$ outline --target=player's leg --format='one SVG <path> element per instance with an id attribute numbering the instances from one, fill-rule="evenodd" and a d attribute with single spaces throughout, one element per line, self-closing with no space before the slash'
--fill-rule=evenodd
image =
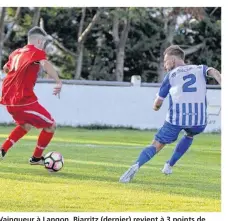
<path id="1" fill-rule="evenodd" d="M 165 122 L 165 123 L 155 136 L 155 138 L 151 145 L 143 149 L 135 163 L 121 176 L 119 181 L 123 183 L 126 183 L 133 179 L 133 178 L 138 171 L 140 167 L 150 160 L 167 144 L 174 142 L 177 138 L 180 131 L 180 128 Z"/>
<path id="2" fill-rule="evenodd" d="M 186 133 L 178 143 L 175 148 L 173 154 L 169 160 L 166 163 L 162 171 L 163 173 L 167 175 L 172 173 L 172 168 L 176 163 L 187 151 L 192 144 L 193 140 L 193 137 L 198 134 L 203 132 L 205 130 L 205 126 L 197 126 L 190 128 L 186 128 L 184 129 Z"/>
<path id="3" fill-rule="evenodd" d="M 56 124 L 54 120 L 51 116 L 49 112 L 41 105 L 37 102 L 29 107 L 25 112 L 27 114 L 27 118 L 30 123 L 30 124 L 39 129 L 42 128 L 42 130 L 38 138 L 37 143 L 32 156 L 29 160 L 30 165 L 43 165 L 43 156 L 42 156 L 44 151 L 50 142 L 53 137 L 56 128 Z"/>
<path id="4" fill-rule="evenodd" d="M 126 183 L 127 183 L 131 180 L 132 180 L 136 173 L 138 172 L 139 168 L 155 156 L 155 155 L 166 145 L 158 142 L 159 141 L 153 140 L 152 144 L 144 149 L 143 149 L 135 163 L 120 177 L 119 182 Z"/>
<path id="5" fill-rule="evenodd" d="M 166 174 L 167 175 L 172 174 L 172 168 L 175 164 L 185 153 L 189 148 L 191 145 L 193 141 L 193 137 L 192 136 L 184 135 L 182 139 L 178 142 L 172 156 L 171 157 L 165 164 L 163 170 L 162 168 L 162 173 Z"/>
<path id="6" fill-rule="evenodd" d="M 33 155 L 30 159 L 29 161 L 31 165 L 43 165 L 43 156 L 42 156 L 44 151 L 52 139 L 56 129 L 56 124 L 55 122 L 49 127 L 43 128 L 43 129 L 40 134 L 38 138 L 37 144 L 33 153 Z"/>
<path id="7" fill-rule="evenodd" d="M 31 127 L 31 125 L 24 122 L 22 118 L 20 117 L 22 113 L 21 114 L 20 108 L 9 107 L 8 109 L 7 107 L 8 112 L 11 114 L 17 125 L 11 132 L 7 139 L 5 140 L 1 146 L 0 151 L 0 159 L 3 159 L 10 148 L 19 140 L 30 131 Z"/>

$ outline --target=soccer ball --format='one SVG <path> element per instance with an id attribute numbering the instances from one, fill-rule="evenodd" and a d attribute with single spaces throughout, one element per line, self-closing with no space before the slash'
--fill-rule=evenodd
<path id="1" fill-rule="evenodd" d="M 51 172 L 56 172 L 58 171 L 63 167 L 64 163 L 64 159 L 62 155 L 60 153 L 56 152 L 51 152 L 47 153 L 44 157 L 44 164 L 46 169 Z"/>

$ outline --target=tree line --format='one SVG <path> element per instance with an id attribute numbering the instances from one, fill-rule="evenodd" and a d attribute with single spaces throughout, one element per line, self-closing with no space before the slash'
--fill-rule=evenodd
<path id="1" fill-rule="evenodd" d="M 172 44 L 178 44 L 185 50 L 187 63 L 205 64 L 221 70 L 221 7 L 193 8 L 162 7 L 136 8 L 129 7 L 123 8 L 54 8 L 42 7 L 30 8 L 20 7 L 16 8 L 4 7 L 0 9 L 0 70 L 11 51 L 23 46 L 27 43 L 26 35 L 28 30 L 32 27 L 38 25 L 44 28 L 53 38 L 54 48 L 49 54 L 50 59 L 55 65 L 63 79 L 80 79 L 97 80 L 120 81 L 130 81 L 131 75 L 140 75 L 143 82 L 161 82 L 165 74 L 163 70 L 163 52 L 165 48 Z M 215 84 L 215 81 L 209 79 L 208 83 Z"/>

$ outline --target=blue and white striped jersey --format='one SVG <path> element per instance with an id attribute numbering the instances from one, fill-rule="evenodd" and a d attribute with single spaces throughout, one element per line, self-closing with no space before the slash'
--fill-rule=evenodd
<path id="1" fill-rule="evenodd" d="M 206 74 L 209 69 L 206 65 L 184 65 L 176 68 L 169 72 L 164 79 L 161 87 L 158 93 L 159 97 L 163 99 L 169 94 L 169 109 L 167 114 L 166 121 L 174 125 L 190 127 L 195 126 L 201 126 L 207 124 L 207 111 L 206 88 Z"/>

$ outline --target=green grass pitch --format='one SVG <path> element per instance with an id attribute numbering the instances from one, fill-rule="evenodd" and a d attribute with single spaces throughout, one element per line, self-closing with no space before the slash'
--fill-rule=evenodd
<path id="1" fill-rule="evenodd" d="M 148 145 L 153 137 L 155 132 L 130 130 L 93 130 L 66 128 L 58 128 L 52 143 L 48 147 L 45 152 L 58 151 L 62 153 L 65 159 L 65 166 L 60 172 L 50 173 L 41 166 L 30 166 L 27 162 L 33 151 L 39 131 L 34 129 L 11 149 L 4 160 L 0 162 L 0 211 L 19 211 L 23 212 L 32 211 L 56 211 L 60 212 L 69 211 L 75 212 L 104 211 L 124 212 L 135 211 L 141 212 L 148 211 L 164 212 L 169 211 L 194 211 L 198 212 L 207 211 L 221 211 L 221 136 L 217 134 L 205 134 L 197 136 L 193 145 L 186 155 L 180 160 L 174 168 L 174 172 L 170 177 L 160 173 L 164 163 L 171 155 L 176 143 L 165 148 L 153 159 L 143 167 L 139 171 L 132 183 L 126 184 L 117 183 L 122 174 L 136 159 L 144 146 Z M 1 144 L 13 127 L 0 127 L 0 141 Z"/>

